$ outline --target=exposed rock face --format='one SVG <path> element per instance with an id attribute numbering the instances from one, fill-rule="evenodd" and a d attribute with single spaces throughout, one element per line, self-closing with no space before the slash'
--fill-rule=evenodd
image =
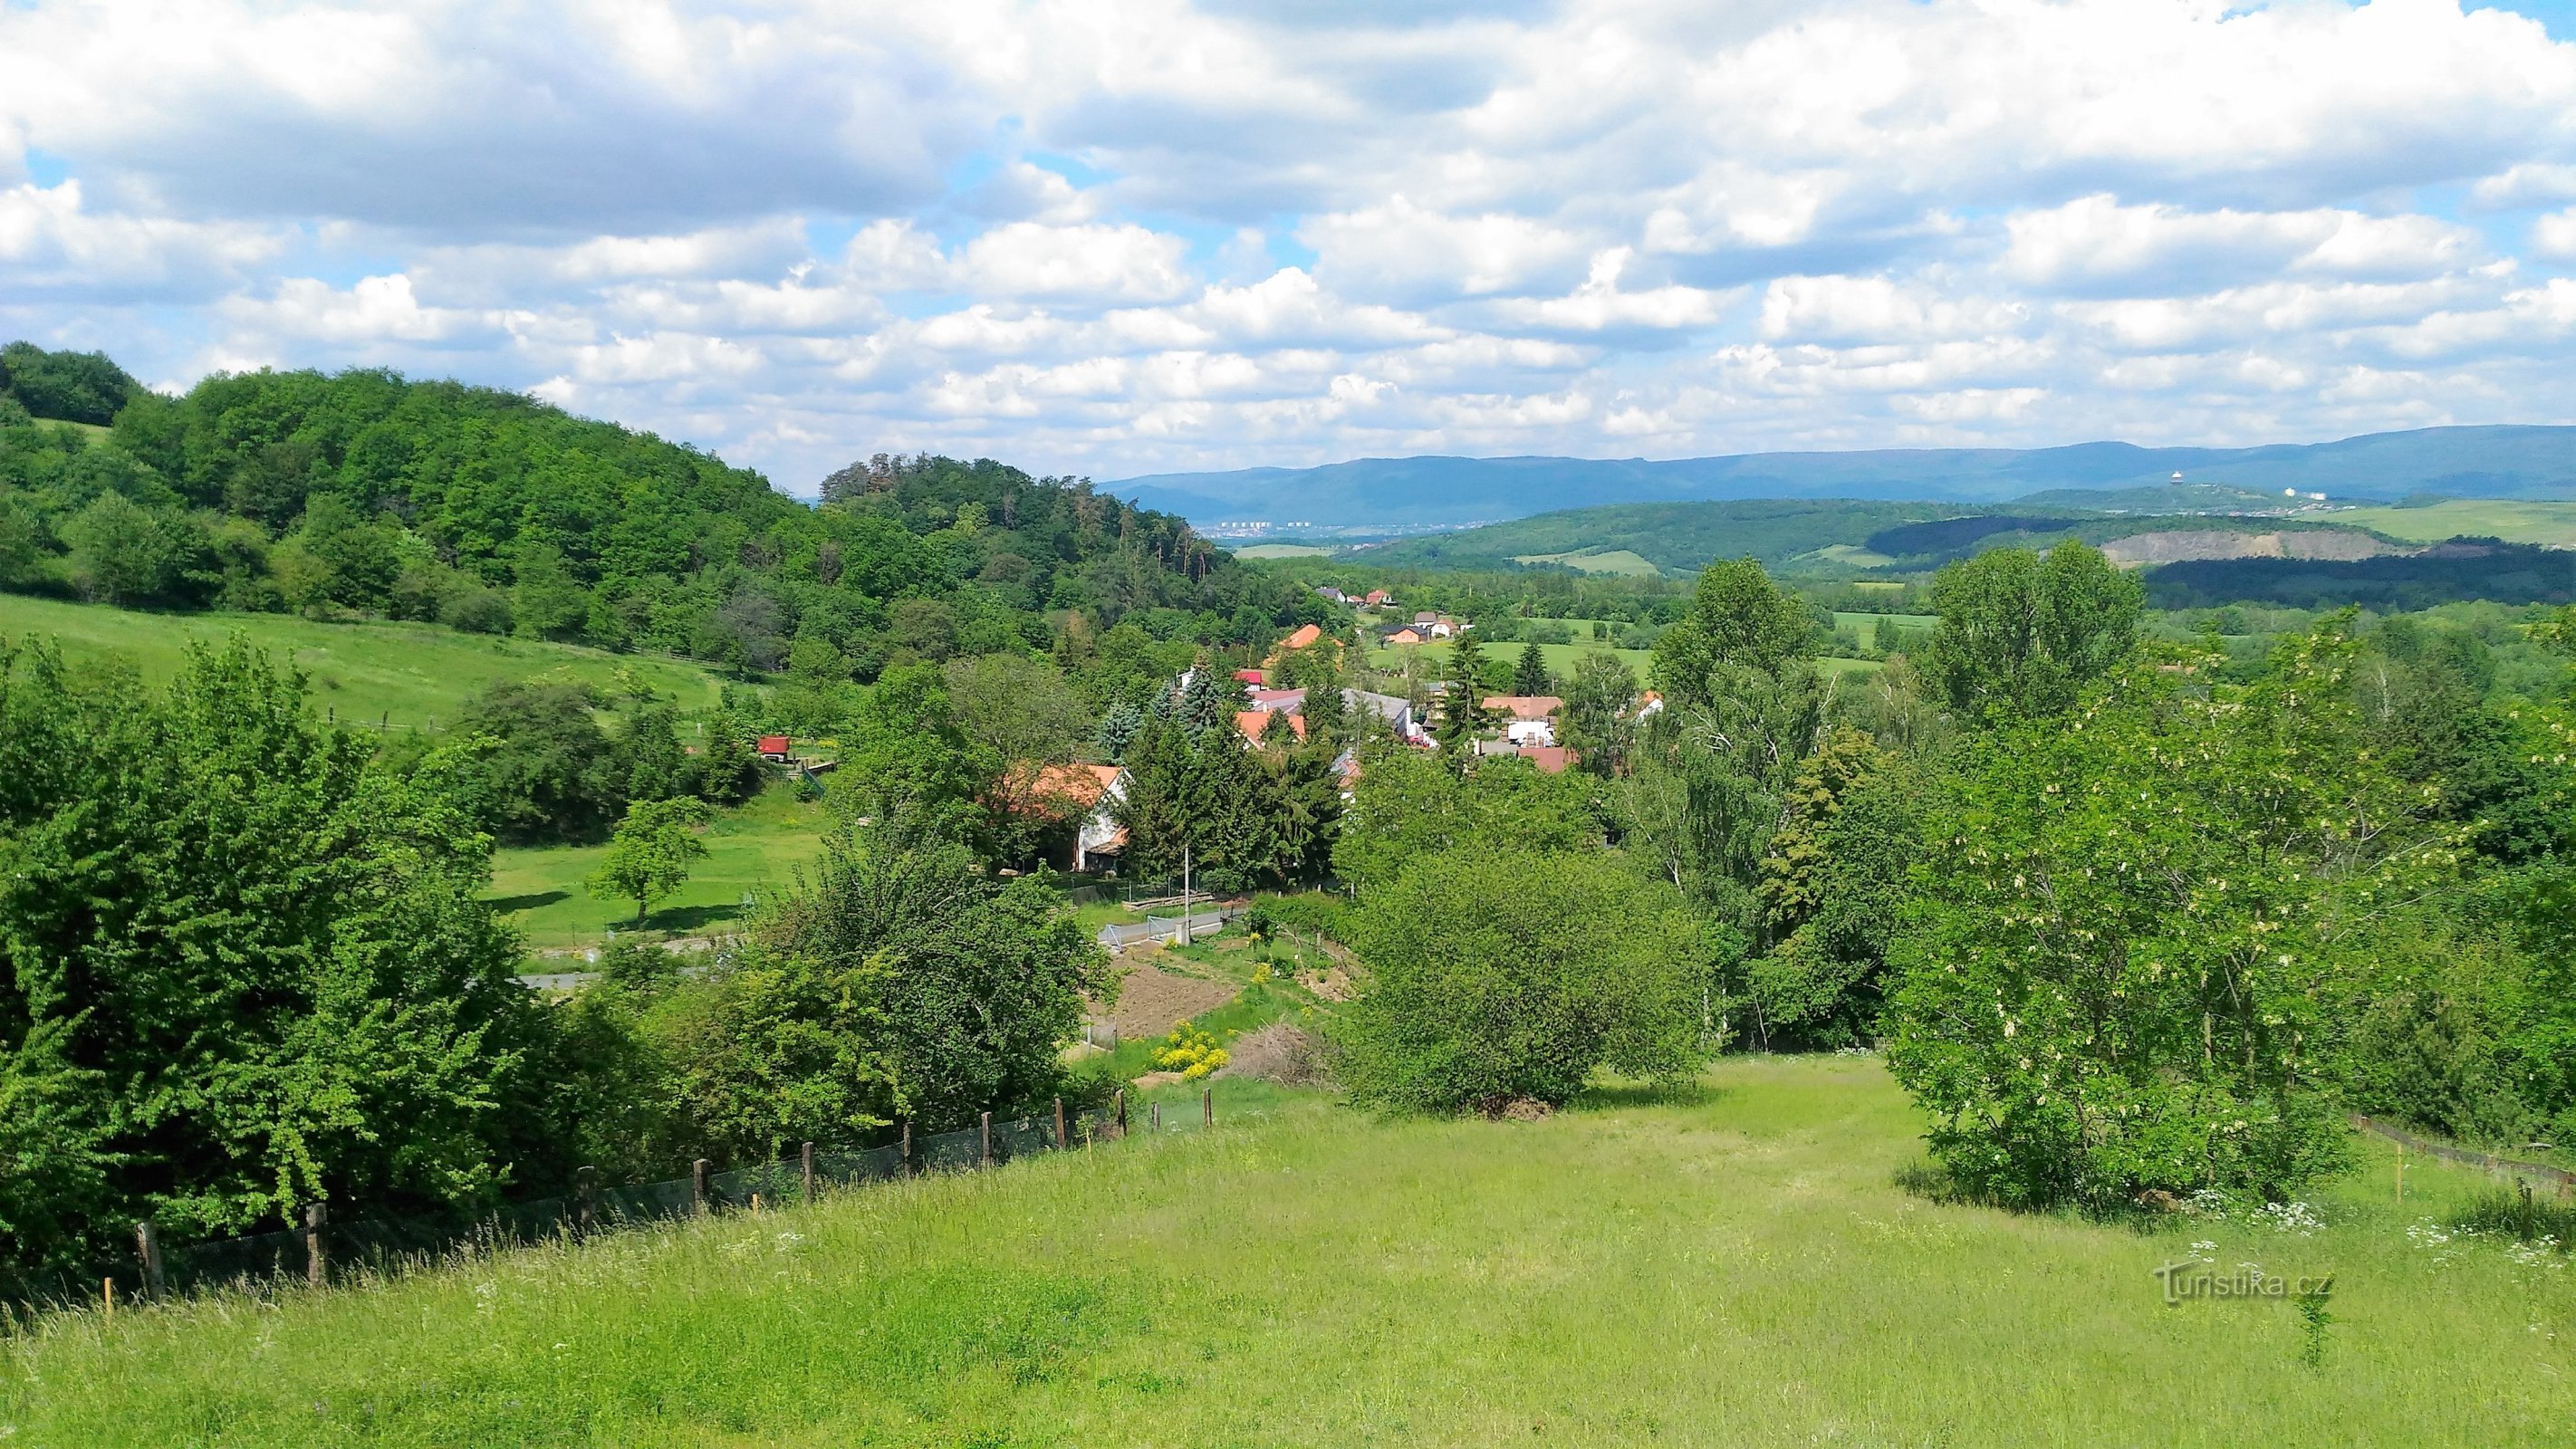
<path id="1" fill-rule="evenodd" d="M 2250 533 L 2216 530 L 2181 530 L 2144 533 L 2110 541 L 2103 546 L 2104 555 L 2117 566 L 2128 567 L 2186 561 L 2246 558 L 2281 558 L 2347 561 L 2414 551 L 2358 531 L 2337 529 Z"/>

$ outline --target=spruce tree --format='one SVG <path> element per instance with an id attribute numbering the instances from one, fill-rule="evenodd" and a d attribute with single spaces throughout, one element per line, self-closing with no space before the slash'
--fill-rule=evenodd
<path id="1" fill-rule="evenodd" d="M 1541 646 L 1535 640 L 1525 644 L 1516 665 L 1513 686 L 1513 694 L 1524 697 L 1550 695 L 1554 689 L 1554 682 L 1547 668 Z"/>

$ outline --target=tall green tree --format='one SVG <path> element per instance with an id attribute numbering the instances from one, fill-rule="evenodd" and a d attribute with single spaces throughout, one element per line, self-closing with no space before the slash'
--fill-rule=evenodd
<path id="1" fill-rule="evenodd" d="M 1436 737 L 1453 762 L 1464 758 L 1472 749 L 1473 742 L 1488 722 L 1483 705 L 1485 687 L 1483 652 L 1472 631 L 1455 634 L 1446 664 Z"/>
<path id="2" fill-rule="evenodd" d="M 2069 540 L 2043 557 L 2023 548 L 1996 549 L 1945 567 L 1933 582 L 1933 606 L 1939 618 L 1927 657 L 1927 672 L 1953 708 L 1970 721 L 1986 722 L 2007 714 L 2033 719 L 2071 710 L 2082 687 L 2116 667 L 2133 649 L 2144 596 L 2137 579 L 2113 566 L 2099 550 Z"/>
<path id="3" fill-rule="evenodd" d="M 1604 777 L 1623 773 L 1635 736 L 1638 693 L 1636 674 L 1625 662 L 1607 651 L 1591 650 L 1579 658 L 1565 695 L 1565 743 L 1576 752 L 1582 769 Z"/>
<path id="4" fill-rule="evenodd" d="M 1776 675 L 1798 660 L 1812 657 L 1817 618 L 1798 598 L 1778 588 L 1755 559 L 1713 561 L 1697 580 L 1689 612 L 1656 642 L 1654 672 L 1656 686 L 1672 706 L 1682 709 L 1713 703 L 1711 681 L 1723 670 L 1747 670 Z"/>
<path id="5" fill-rule="evenodd" d="M 1514 670 L 1512 692 L 1523 697 L 1552 695 L 1557 685 L 1547 667 L 1542 647 L 1534 641 L 1525 644 L 1518 657 Z"/>
<path id="6" fill-rule="evenodd" d="M 2144 1191 L 2288 1194 L 2341 1161 L 2345 1133 L 2335 1098 L 2338 982 L 2369 974 L 2459 867 L 2458 837 L 2366 747 L 2351 697 L 2351 641 L 2332 626 L 2297 644 L 2258 682 L 2237 688 L 2139 663 L 2114 674 L 2105 694 L 2074 717 L 2013 723 L 1980 741 L 1930 827 L 1919 925 L 1903 938 L 1904 977 L 1891 1005 L 1890 1065 L 1931 1117 L 1934 1154 L 1967 1190 L 2010 1203 L 2122 1205 Z"/>
<path id="7" fill-rule="evenodd" d="M 708 852 L 698 832 L 712 816 L 704 802 L 690 796 L 634 801 L 613 834 L 601 865 L 585 882 L 593 894 L 604 899 L 633 900 L 637 906 L 636 925 L 644 924 L 654 900 L 665 898 L 685 884 L 695 863 Z"/>

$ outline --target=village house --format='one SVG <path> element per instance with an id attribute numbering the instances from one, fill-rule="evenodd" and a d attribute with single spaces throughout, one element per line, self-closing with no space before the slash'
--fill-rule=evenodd
<path id="1" fill-rule="evenodd" d="M 1425 642 L 1425 635 L 1412 628 L 1408 627 L 1399 629 L 1385 636 L 1384 642 L 1391 646 L 1402 646 L 1417 645 Z"/>
<path id="2" fill-rule="evenodd" d="M 1564 700 L 1555 696 L 1512 696 L 1498 695 L 1485 698 L 1481 704 L 1487 716 L 1501 720 L 1505 740 L 1516 746 L 1552 746 L 1556 745 L 1555 719 L 1564 709 Z"/>
<path id="3" fill-rule="evenodd" d="M 1366 606 L 1373 608 L 1389 606 L 1393 603 L 1392 595 L 1385 589 L 1375 589 L 1368 592 L 1360 602 Z"/>
<path id="4" fill-rule="evenodd" d="M 1114 818 L 1115 806 L 1125 799 L 1129 774 L 1123 767 L 1111 765 L 1065 764 L 1037 769 L 1022 797 L 1024 810 L 1080 816 L 1070 844 L 1068 868 L 1076 874 L 1114 867 L 1128 835 Z"/>

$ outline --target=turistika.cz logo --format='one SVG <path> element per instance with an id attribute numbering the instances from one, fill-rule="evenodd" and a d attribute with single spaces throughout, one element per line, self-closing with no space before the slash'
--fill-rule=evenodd
<path id="1" fill-rule="evenodd" d="M 2240 1264 L 2233 1272 L 2221 1273 L 2198 1259 L 2164 1264 L 2151 1272 L 2161 1282 L 2165 1303 L 2171 1307 L 2195 1299 L 2283 1299 L 2322 1300 L 2330 1297 L 2335 1275 L 2289 1277 L 2265 1273 L 2258 1264 Z"/>

